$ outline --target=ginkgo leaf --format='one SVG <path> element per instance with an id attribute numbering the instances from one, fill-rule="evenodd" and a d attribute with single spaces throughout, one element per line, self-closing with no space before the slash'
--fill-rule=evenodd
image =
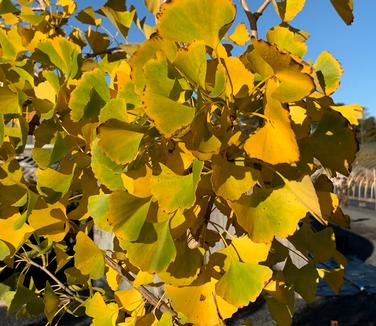
<path id="1" fill-rule="evenodd" d="M 71 185 L 72 180 L 73 176 L 73 172 L 70 174 L 64 174 L 53 169 L 48 169 L 42 170 L 38 169 L 36 173 L 37 179 L 37 190 L 41 195 L 46 197 L 49 202 L 55 202 L 67 193 Z"/>
<path id="2" fill-rule="evenodd" d="M 112 99 L 106 103 L 106 105 L 101 109 L 99 117 L 99 121 L 101 124 L 111 119 L 114 119 L 125 122 L 128 122 L 128 120 L 126 108 L 126 102 L 124 99 L 120 98 L 115 98 L 117 99 Z"/>
<path id="3" fill-rule="evenodd" d="M 137 198 L 124 191 L 115 191 L 109 197 L 109 209 L 107 217 L 112 229 L 116 236 L 121 241 L 133 241 L 137 240 L 144 224 L 149 210 L 150 202 L 150 198 Z"/>
<path id="4" fill-rule="evenodd" d="M 171 212 L 177 209 L 191 208 L 194 204 L 196 199 L 196 191 L 200 177 L 204 162 L 195 160 L 192 166 L 192 173 L 185 175 L 177 175 L 167 167 L 161 164 L 162 173 L 157 176 L 152 176 L 151 183 L 151 192 L 158 202 L 162 209 L 168 212 Z M 171 189 L 168 193 L 164 190 Z"/>
<path id="5" fill-rule="evenodd" d="M 0 261 L 2 261 L 7 257 L 9 256 L 11 252 L 9 247 L 4 241 L 0 240 Z"/>
<path id="6" fill-rule="evenodd" d="M 144 305 L 144 300 L 142 296 L 139 291 L 138 291 L 134 288 L 130 288 L 132 289 L 128 289 L 115 292 L 115 297 L 120 306 L 128 312 L 131 313 L 136 310 L 137 310 Z M 144 312 L 142 308 L 138 313 L 140 313 Z"/>
<path id="7" fill-rule="evenodd" d="M 175 80 L 170 77 L 171 72 L 169 72 L 169 68 L 166 56 L 159 52 L 156 53 L 157 59 L 151 59 L 147 61 L 143 68 L 147 90 L 153 93 L 168 97 L 173 89 L 175 84 Z"/>
<path id="8" fill-rule="evenodd" d="M 305 3 L 305 0 L 283 0 L 279 2 L 272 2 L 278 6 L 276 7 L 277 11 L 281 18 L 284 22 L 288 22 L 292 20 L 303 8 Z"/>
<path id="9" fill-rule="evenodd" d="M 18 223 L 19 225 L 20 214 L 16 213 L 11 216 L 5 219 L 0 219 L 0 240 L 10 245 L 11 245 L 11 251 L 18 250 L 29 237 L 33 231 L 32 227 L 25 223 L 21 227 L 17 227 Z"/>
<path id="10" fill-rule="evenodd" d="M 299 149 L 296 140 L 295 135 L 292 129 L 288 111 L 284 108 L 280 102 L 273 97 L 273 94 L 277 86 L 274 81 L 268 81 L 264 102 L 265 107 L 264 112 L 266 119 L 264 126 L 256 130 L 256 132 L 248 138 L 244 145 L 244 149 L 250 157 L 256 158 L 271 164 L 290 163 L 298 161 L 300 157 Z"/>
<path id="11" fill-rule="evenodd" d="M 93 172 L 98 181 L 102 183 L 111 190 L 119 190 L 124 188 L 121 177 L 122 167 L 114 162 L 109 158 L 105 154 L 101 147 L 98 144 L 99 140 L 97 137 L 93 142 L 91 146 L 91 155 L 92 153 L 91 165 Z"/>
<path id="12" fill-rule="evenodd" d="M 343 73 L 343 70 L 340 64 L 328 51 L 323 51 L 319 56 L 316 61 L 314 65 L 320 84 L 324 91 L 326 95 L 330 95 L 339 87 L 340 83 L 340 79 Z"/>
<path id="13" fill-rule="evenodd" d="M 118 306 L 116 303 L 112 303 L 106 304 L 102 296 L 99 292 L 96 292 L 93 297 L 88 299 L 84 304 L 86 311 L 87 315 L 93 318 L 91 326 L 115 326 L 118 315 Z"/>
<path id="14" fill-rule="evenodd" d="M 124 242 L 120 245 L 127 251 L 127 256 L 132 264 L 139 267 L 141 270 L 151 272 L 160 272 L 166 269 L 169 264 L 173 261 L 176 255 L 176 249 L 170 231 L 169 220 L 161 223 L 146 223 L 144 224 L 139 237 L 136 242 Z"/>
<path id="15" fill-rule="evenodd" d="M 193 282 L 197 277 L 203 264 L 204 258 L 203 254 L 198 247 L 193 249 L 188 247 L 187 240 L 184 236 L 182 239 L 175 241 L 176 249 L 176 256 L 173 262 L 168 266 L 167 270 L 158 274 L 160 278 L 168 284 L 179 286 L 187 285 Z"/>
<path id="16" fill-rule="evenodd" d="M 194 41 L 186 48 L 179 48 L 175 59 L 174 64 L 179 70 L 181 72 L 187 77 L 189 81 L 205 89 L 206 71 L 207 66 L 206 51 L 205 43 L 202 41 Z"/>
<path id="17" fill-rule="evenodd" d="M 244 23 L 241 23 L 237 25 L 234 31 L 229 37 L 230 40 L 236 44 L 242 46 L 244 46 L 250 39 L 249 33 L 247 27 Z"/>
<path id="18" fill-rule="evenodd" d="M 215 48 L 226 31 L 229 25 L 235 19 L 235 8 L 231 1 L 225 0 L 219 0 L 215 2 L 208 0 L 181 0 L 183 1 L 167 3 L 162 6 L 158 20 L 157 29 L 161 36 L 174 41 L 187 42 L 191 42 L 195 40 L 202 40 L 210 47 Z"/>
<path id="19" fill-rule="evenodd" d="M 314 216 L 317 219 L 324 224 L 327 224 L 325 220 L 322 217 L 320 206 L 316 192 L 311 179 L 309 176 L 305 176 L 299 181 L 295 181 L 284 178 L 283 179 L 287 188 L 291 191 L 291 193 L 295 195 L 296 199 L 308 209 Z"/>
<path id="20" fill-rule="evenodd" d="M 349 173 L 351 163 L 355 158 L 355 154 L 357 150 L 357 144 L 353 130 L 349 129 L 345 120 L 336 112 L 331 112 L 327 111 L 324 114 L 311 138 L 311 148 L 316 158 L 325 166 L 344 175 L 348 175 Z M 325 143 L 325 147 L 321 145 Z"/>
<path id="21" fill-rule="evenodd" d="M 238 200 L 241 196 L 243 194 L 250 190 L 256 183 L 259 175 L 258 171 L 248 167 L 235 164 L 221 158 L 217 157 L 213 159 L 213 163 L 212 167 L 213 171 L 211 179 L 212 180 L 213 188 L 217 195 L 222 197 L 227 200 L 232 200 L 230 201 Z"/>
<path id="22" fill-rule="evenodd" d="M 69 230 L 69 223 L 67 217 L 65 213 L 66 209 L 62 204 L 58 202 L 52 205 L 48 205 L 46 208 L 38 209 L 34 209 L 28 219 L 30 226 L 35 230 L 37 234 L 42 235 L 52 241 L 58 242 L 63 240 Z"/>
<path id="23" fill-rule="evenodd" d="M 103 71 L 96 69 L 92 71 L 84 73 L 78 84 L 71 94 L 69 102 L 69 106 L 71 109 L 71 117 L 73 121 L 78 121 L 85 118 L 89 118 L 98 115 L 101 109 L 110 99 L 109 89 Z"/>
<path id="24" fill-rule="evenodd" d="M 0 113 L 3 114 L 17 114 L 21 113 L 21 108 L 19 104 L 18 94 L 12 91 L 5 85 L 3 85 L 0 89 L 0 100 L 2 104 L 0 109 Z"/>
<path id="25" fill-rule="evenodd" d="M 354 19 L 353 10 L 353 0 L 331 0 L 331 2 L 333 6 L 337 12 L 347 25 L 351 25 Z"/>
<path id="26" fill-rule="evenodd" d="M 305 217 L 309 210 L 304 204 L 297 200 L 297 198 L 286 185 L 282 187 L 272 190 L 263 189 L 259 188 L 255 188 L 252 195 L 243 195 L 238 201 L 228 202 L 230 206 L 234 211 L 238 222 L 247 232 L 251 239 L 256 242 L 269 242 L 273 240 L 273 237 L 285 237 L 294 233 L 298 222 Z"/>
<path id="27" fill-rule="evenodd" d="M 145 112 L 155 124 L 157 129 L 166 137 L 170 137 L 180 129 L 189 125 L 192 121 L 194 117 L 195 109 L 189 106 L 181 104 L 167 97 L 155 94 L 147 90 L 143 94 L 142 98 Z"/>
<path id="28" fill-rule="evenodd" d="M 58 297 L 54 292 L 49 283 L 47 282 L 44 292 L 44 312 L 47 318 L 48 322 L 52 324 L 52 322 L 58 311 L 58 309 L 60 301 Z"/>
<path id="29" fill-rule="evenodd" d="M 336 111 L 340 113 L 343 117 L 347 119 L 350 123 L 351 124 L 356 126 L 359 125 L 359 120 L 362 118 L 364 109 L 363 108 L 363 107 L 357 104 L 351 104 L 347 105 L 336 105 L 330 106 L 331 109 Z"/>
<path id="30" fill-rule="evenodd" d="M 79 68 L 79 59 L 81 51 L 80 47 L 72 42 L 65 38 L 60 36 L 52 39 L 49 39 L 40 43 L 37 47 L 37 49 L 46 54 L 49 58 L 51 62 L 69 78 L 73 78 L 77 75 Z"/>
<path id="31" fill-rule="evenodd" d="M 170 285 L 165 285 L 165 290 L 166 294 L 171 300 L 173 307 L 185 315 L 191 323 L 201 326 L 209 326 L 221 324 L 222 317 L 224 319 L 231 317 L 232 315 L 238 308 L 226 302 L 226 301 L 215 295 L 215 288 L 216 280 L 212 279 L 207 282 L 200 282 L 196 285 L 181 287 L 177 287 Z"/>
<path id="32" fill-rule="evenodd" d="M 142 165 L 140 168 L 128 170 L 121 175 L 124 187 L 128 192 L 134 196 L 142 198 L 152 197 L 151 191 L 151 187 L 150 182 L 151 184 L 152 170 L 146 165 Z"/>
<path id="33" fill-rule="evenodd" d="M 254 87 L 254 76 L 244 65 L 239 58 L 235 57 L 229 57 L 224 59 L 224 61 L 227 73 L 228 81 L 229 85 L 227 86 L 227 90 L 228 94 L 232 94 L 236 97 L 244 97 L 250 94 Z"/>
<path id="34" fill-rule="evenodd" d="M 87 7 L 83 9 L 76 15 L 76 19 L 82 23 L 92 25 L 99 26 L 102 20 L 102 19 L 96 17 L 96 14 L 93 8 L 91 7 Z"/>
<path id="35" fill-rule="evenodd" d="M 238 307 L 242 307 L 246 305 L 250 302 L 254 302 L 258 298 L 266 283 L 272 277 L 272 270 L 266 266 L 250 263 L 246 263 L 234 260 L 231 263 L 229 268 L 221 278 L 216 285 L 216 294 L 220 296 L 231 304 Z"/>
<path id="36" fill-rule="evenodd" d="M 268 41 L 277 45 L 281 49 L 286 50 L 298 56 L 303 57 L 307 50 L 307 46 L 305 43 L 308 37 L 308 33 L 290 28 L 285 26 L 275 26 L 267 32 L 266 36 Z"/>
<path id="37" fill-rule="evenodd" d="M 104 258 L 104 254 L 88 236 L 80 230 L 76 237 L 76 243 L 74 247 L 75 252 L 74 259 L 74 263 L 76 268 L 84 275 L 89 275 L 93 279 L 100 279 L 104 275 L 105 263 Z"/>
<path id="38" fill-rule="evenodd" d="M 98 132 L 99 141 L 98 145 L 102 148 L 104 152 L 111 160 L 120 165 L 126 164 L 132 161 L 137 157 L 140 144 L 144 134 L 138 130 L 137 130 L 130 124 L 116 120 L 110 120 L 99 127 Z"/>
<path id="39" fill-rule="evenodd" d="M 89 196 L 88 201 L 88 212 L 92 217 L 94 220 L 95 225 L 104 231 L 108 232 L 112 231 L 112 229 L 108 222 L 107 217 L 107 216 L 109 212 L 109 206 L 110 194 L 101 194 L 97 195 Z"/>

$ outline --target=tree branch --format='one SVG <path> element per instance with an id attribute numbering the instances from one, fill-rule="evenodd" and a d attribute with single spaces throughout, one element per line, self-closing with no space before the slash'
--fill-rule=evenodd
<path id="1" fill-rule="evenodd" d="M 35 267 L 39 269 L 49 276 L 54 282 L 68 294 L 72 297 L 78 302 L 82 304 L 84 301 L 76 294 L 72 291 L 65 285 L 52 274 L 46 267 L 42 266 L 37 263 L 33 261 L 29 258 L 24 256 L 22 256 L 22 258 L 26 263 Z"/>
<path id="2" fill-rule="evenodd" d="M 162 313 L 166 312 L 172 315 L 175 322 L 180 325 L 177 313 L 172 309 L 162 300 L 153 295 L 150 291 L 143 286 L 136 288 L 144 298 L 144 299 L 157 309 L 161 311 Z M 114 270 L 125 280 L 131 285 L 133 285 L 134 278 L 129 272 L 125 270 L 117 263 L 110 257 L 106 255 L 105 258 L 106 264 Z"/>
<path id="3" fill-rule="evenodd" d="M 241 4 L 245 12 L 249 22 L 251 31 L 251 37 L 255 37 L 257 39 L 258 37 L 257 22 L 259 18 L 263 13 L 264 11 L 271 1 L 272 0 L 264 0 L 264 1 L 258 9 L 253 13 L 250 9 L 247 3 L 247 0 L 241 0 Z"/>

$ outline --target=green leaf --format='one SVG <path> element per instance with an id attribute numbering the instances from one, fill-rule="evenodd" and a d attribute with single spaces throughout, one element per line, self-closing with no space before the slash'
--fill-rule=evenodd
<path id="1" fill-rule="evenodd" d="M 174 63 L 178 70 L 184 74 L 187 79 L 195 85 L 199 86 L 205 89 L 206 71 L 207 66 L 206 53 L 205 43 L 201 41 L 194 41 L 186 48 L 179 48 Z"/>
<path id="2" fill-rule="evenodd" d="M 316 61 L 314 65 L 315 70 L 321 86 L 324 91 L 326 95 L 330 95 L 339 87 L 340 83 L 340 79 L 343 73 L 343 70 L 340 64 L 328 51 L 323 51 L 319 56 Z"/>
<path id="3" fill-rule="evenodd" d="M 354 19 L 353 10 L 353 0 L 331 0 L 332 5 L 343 20 L 347 25 L 351 25 Z"/>
<path id="4" fill-rule="evenodd" d="M 90 118 L 98 115 L 101 109 L 110 99 L 109 87 L 107 84 L 104 73 L 98 69 L 84 73 L 71 95 L 69 102 L 69 106 L 71 109 L 71 117 L 73 121 L 78 121 L 82 119 Z"/>
<path id="5" fill-rule="evenodd" d="M 100 123 L 104 123 L 110 119 L 114 119 L 125 122 L 129 122 L 128 121 L 126 106 L 126 102 L 124 99 L 120 98 L 115 98 L 117 99 L 110 99 L 102 109 L 101 109 L 99 117 L 99 121 Z"/>
<path id="6" fill-rule="evenodd" d="M 192 122 L 195 112 L 195 108 L 181 104 L 167 97 L 155 94 L 148 90 L 146 90 L 143 94 L 142 98 L 145 112 L 154 123 L 159 132 L 168 138 L 173 136 L 174 133 L 187 126 Z"/>
<path id="7" fill-rule="evenodd" d="M 129 163 L 137 157 L 140 144 L 144 134 L 140 132 L 133 125 L 116 120 L 111 120 L 100 126 L 98 134 L 99 140 L 98 144 L 109 158 L 117 164 L 122 165 Z"/>
<path id="8" fill-rule="evenodd" d="M 60 302 L 59 298 L 56 296 L 53 290 L 48 282 L 47 282 L 46 286 L 44 290 L 44 312 L 46 316 L 49 323 L 52 324 L 53 320 L 56 315 L 57 314 Z"/>
<path id="9" fill-rule="evenodd" d="M 64 174 L 57 171 L 53 169 L 47 168 L 49 169 L 42 170 L 38 169 L 36 173 L 37 181 L 37 190 L 41 195 L 46 197 L 49 202 L 55 202 L 66 194 L 70 188 L 73 176 L 73 172 L 70 174 Z"/>
<path id="10" fill-rule="evenodd" d="M 291 192 L 290 188 L 286 186 L 272 190 L 259 188 L 255 188 L 252 195 L 244 195 L 237 201 L 229 202 L 230 207 L 234 210 L 238 222 L 247 232 L 252 240 L 256 242 L 268 242 L 272 241 L 274 237 L 285 237 L 292 234 L 296 231 L 297 224 L 309 211 L 305 204 L 298 200 L 295 194 Z M 291 181 L 294 185 L 299 182 Z M 304 190 L 304 185 L 301 186 Z"/>
<path id="11" fill-rule="evenodd" d="M 135 10 L 130 11 L 126 11 L 125 8 L 116 8 L 116 6 L 111 5 L 109 0 L 104 6 L 100 8 L 99 12 L 106 16 L 114 26 L 116 28 L 117 28 L 126 39 L 131 25 L 133 21 L 135 14 Z"/>
<path id="12" fill-rule="evenodd" d="M 52 64 L 53 64 L 66 75 L 67 78 L 74 78 L 78 74 L 80 62 L 80 56 L 81 50 L 79 46 L 68 40 L 64 37 L 60 36 L 52 39 L 49 39 L 40 43 L 37 47 L 40 51 L 46 54 L 49 58 Z"/>
<path id="13" fill-rule="evenodd" d="M 76 268 L 84 275 L 89 275 L 93 279 L 100 279 L 104 274 L 105 265 L 104 254 L 96 245 L 86 234 L 81 231 L 76 235 L 76 243 L 74 247 L 75 254 L 74 257 L 74 263 Z"/>
<path id="14" fill-rule="evenodd" d="M 169 220 L 161 223 L 145 223 L 136 242 L 132 242 L 122 243 L 123 248 L 127 251 L 127 256 L 132 264 L 139 267 L 141 270 L 151 272 L 160 272 L 166 269 L 169 264 L 173 261 L 176 255 L 176 249 L 170 231 Z"/>
<path id="15" fill-rule="evenodd" d="M 99 140 L 100 139 L 96 138 L 91 145 L 91 155 L 92 153 L 91 165 L 93 172 L 98 181 L 104 185 L 111 190 L 119 190 L 124 188 L 123 183 L 121 178 L 122 166 L 117 164 L 107 157 L 102 149 L 98 144 Z"/>
<path id="16" fill-rule="evenodd" d="M 228 270 L 221 278 L 216 285 L 216 294 L 220 296 L 231 304 L 241 308 L 250 302 L 254 302 L 258 297 L 263 289 L 265 283 L 272 277 L 272 270 L 265 266 L 249 263 L 244 263 L 233 259 Z"/>
<path id="17" fill-rule="evenodd" d="M 107 217 L 109 209 L 110 194 L 100 194 L 98 195 L 94 195 L 89 197 L 88 202 L 88 212 L 92 217 L 94 220 L 95 225 L 97 226 L 104 231 L 109 232 L 113 231 L 107 220 Z"/>
<path id="18" fill-rule="evenodd" d="M 2 0 L 0 3 L 0 13 L 1 15 L 9 13 L 18 13 L 19 11 L 12 3 L 10 0 Z"/>
<path id="19" fill-rule="evenodd" d="M 167 167 L 161 164 L 162 171 L 160 175 L 152 177 L 151 184 L 151 192 L 164 211 L 171 212 L 180 209 L 189 208 L 193 206 L 196 200 L 196 191 L 200 177 L 204 162 L 195 160 L 192 167 L 192 173 L 182 176 L 176 174 Z M 168 193 L 165 189 L 169 189 Z"/>
<path id="20" fill-rule="evenodd" d="M 203 40 L 205 44 L 215 49 L 216 47 L 235 17 L 235 8 L 231 1 L 225 0 L 218 0 L 214 2 L 210 0 L 182 0 L 165 4 L 161 9 L 161 13 L 158 19 L 157 29 L 161 36 L 170 40 L 184 42 L 191 42 L 195 40 Z"/>
<path id="21" fill-rule="evenodd" d="M 3 85 L 0 89 L 0 99 L 1 103 L 0 114 L 21 114 L 21 108 L 19 104 L 19 101 L 17 93 L 15 93 L 9 89 L 6 85 Z"/>
<path id="22" fill-rule="evenodd" d="M 9 247 L 4 241 L 0 240 L 0 261 L 2 261 L 7 257 L 9 256 L 11 252 Z"/>
<path id="23" fill-rule="evenodd" d="M 307 50 L 307 46 L 305 42 L 308 38 L 308 33 L 303 31 L 294 29 L 288 26 L 275 26 L 267 32 L 266 36 L 268 41 L 277 45 L 280 49 L 288 51 L 300 57 L 304 56 Z"/>
<path id="24" fill-rule="evenodd" d="M 150 204 L 150 198 L 137 198 L 124 191 L 115 191 L 109 197 L 109 203 L 108 220 L 117 238 L 121 241 L 136 241 L 146 220 Z"/>

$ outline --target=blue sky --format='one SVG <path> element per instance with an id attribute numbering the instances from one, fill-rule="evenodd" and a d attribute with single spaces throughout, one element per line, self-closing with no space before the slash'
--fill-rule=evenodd
<path id="1" fill-rule="evenodd" d="M 376 0 L 354 0 L 354 9 L 355 21 L 351 26 L 347 26 L 336 13 L 332 7 L 329 0 L 306 0 L 306 6 L 291 23 L 292 26 L 309 32 L 308 49 L 305 59 L 315 61 L 318 55 L 324 50 L 328 50 L 340 61 L 344 71 L 340 87 L 333 96 L 336 102 L 351 103 L 357 103 L 367 108 L 370 115 L 376 116 L 376 11 Z M 271 4 L 259 21 L 259 34 L 262 39 L 269 28 L 281 22 Z M 149 24 L 154 20 L 143 8 L 142 4 L 143 0 L 128 0 L 127 4 L 133 4 L 140 9 L 139 15 L 147 15 Z M 97 9 L 106 1 L 99 1 L 77 0 L 80 8 L 91 5 Z M 238 10 L 237 22 L 246 21 L 244 13 L 240 10 L 239 0 L 235 0 Z M 132 43 L 140 40 L 141 34 L 132 29 L 129 38 Z M 248 0 L 249 5 L 255 9 L 263 0 Z"/>

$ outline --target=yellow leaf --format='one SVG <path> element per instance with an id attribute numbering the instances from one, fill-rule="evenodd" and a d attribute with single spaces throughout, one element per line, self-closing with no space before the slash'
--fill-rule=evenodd
<path id="1" fill-rule="evenodd" d="M 154 278 L 154 274 L 152 273 L 141 271 L 139 271 L 136 276 L 135 281 L 134 279 L 133 285 L 136 289 L 137 288 L 142 285 L 146 285 L 152 283 Z"/>
<path id="2" fill-rule="evenodd" d="M 110 267 L 106 273 L 106 279 L 108 284 L 111 289 L 111 290 L 116 291 L 119 289 L 119 286 L 121 282 L 122 278 L 117 271 L 111 268 Z"/>
<path id="3" fill-rule="evenodd" d="M 93 279 L 99 279 L 103 276 L 105 267 L 104 254 L 96 245 L 86 234 L 81 231 L 76 235 L 76 245 L 74 246 L 75 254 L 74 259 L 75 267 L 84 275 L 89 275 Z"/>
<path id="4" fill-rule="evenodd" d="M 32 227 L 25 223 L 20 227 L 16 227 L 18 226 L 21 215 L 17 213 L 5 219 L 0 219 L 0 239 L 13 247 L 10 249 L 18 250 L 28 238 L 33 231 Z"/>
<path id="5" fill-rule="evenodd" d="M 93 297 L 87 300 L 84 304 L 86 311 L 87 315 L 93 318 L 91 326 L 115 326 L 118 315 L 118 308 L 117 304 L 113 303 L 106 304 L 102 296 L 99 292 L 96 292 Z"/>
<path id="6" fill-rule="evenodd" d="M 222 319 L 230 318 L 238 308 L 215 296 L 215 288 L 216 280 L 213 279 L 204 283 L 200 283 L 196 285 L 181 287 L 177 287 L 169 285 L 165 286 L 166 295 L 170 298 L 173 306 L 176 310 L 184 314 L 188 319 L 192 323 L 199 326 L 211 326 L 220 324 Z"/>
<path id="7" fill-rule="evenodd" d="M 202 40 L 209 46 L 215 48 L 226 31 L 230 23 L 234 20 L 236 11 L 232 1 L 224 0 L 217 0 L 214 2 L 211 0 L 182 0 L 164 4 L 161 9 L 161 13 L 158 19 L 157 29 L 162 37 L 170 40 L 184 42 L 191 42 L 195 40 Z"/>
<path id="8" fill-rule="evenodd" d="M 134 288 L 130 288 L 132 289 L 128 289 L 115 292 L 115 297 L 120 306 L 122 306 L 127 312 L 131 313 L 135 312 L 137 314 L 135 315 L 140 315 L 142 316 L 144 312 L 145 311 L 143 307 L 144 303 L 144 300 L 142 296 L 139 291 L 138 291 Z"/>
<path id="9" fill-rule="evenodd" d="M 305 4 L 305 0 L 283 0 L 279 2 L 272 2 L 278 6 L 276 7 L 277 11 L 281 18 L 284 22 L 288 22 L 292 20 L 303 8 Z"/>
<path id="10" fill-rule="evenodd" d="M 331 109 L 337 111 L 353 125 L 359 125 L 359 120 L 362 118 L 363 114 L 363 107 L 357 104 L 352 104 L 348 105 L 336 105 L 330 106 Z"/>
<path id="11" fill-rule="evenodd" d="M 211 179 L 213 186 L 214 191 L 220 196 L 227 200 L 238 200 L 241 196 L 243 194 L 250 190 L 256 183 L 259 176 L 258 171 L 248 167 L 237 165 L 219 157 L 215 157 L 213 160 L 212 167 L 213 171 Z"/>
<path id="12" fill-rule="evenodd" d="M 265 104 L 264 114 L 267 120 L 265 122 L 264 126 L 256 130 L 256 132 L 248 138 L 244 145 L 244 149 L 250 157 L 259 159 L 270 164 L 291 163 L 298 161 L 300 157 L 299 149 L 296 140 L 295 135 L 292 129 L 288 111 L 286 110 L 278 100 L 274 99 L 272 95 L 276 88 L 276 84 L 273 80 L 268 82 L 264 100 Z"/>
<path id="13" fill-rule="evenodd" d="M 58 202 L 52 205 L 48 205 L 46 208 L 38 209 L 34 209 L 31 213 L 28 220 L 31 227 L 35 230 L 37 234 L 42 235 L 52 241 L 58 242 L 63 240 L 69 230 L 69 223 L 67 217 L 65 213 L 66 209 L 61 203 Z"/>
<path id="14" fill-rule="evenodd" d="M 196 191 L 203 166 L 203 162 L 196 160 L 193 162 L 192 173 L 190 174 L 181 176 L 176 174 L 167 167 L 161 164 L 162 173 L 157 176 L 152 176 L 151 183 L 151 191 L 153 195 L 157 200 L 162 209 L 168 212 L 174 211 L 177 209 L 189 208 L 194 205 L 196 198 Z M 168 193 L 165 189 L 169 189 Z"/>
<path id="15" fill-rule="evenodd" d="M 241 23 L 237 25 L 234 31 L 229 37 L 229 39 L 233 42 L 238 45 L 243 46 L 248 42 L 250 38 L 249 37 L 248 29 L 244 23 Z"/>
<path id="16" fill-rule="evenodd" d="M 244 65 L 238 57 L 229 57 L 224 59 L 224 61 L 228 78 L 227 92 L 229 96 L 232 94 L 236 97 L 245 97 L 250 94 L 254 87 L 254 74 L 249 71 Z"/>
<path id="17" fill-rule="evenodd" d="M 146 198 L 151 196 L 150 183 L 151 181 L 152 171 L 147 165 L 143 165 L 137 169 L 133 170 L 128 170 L 121 175 L 124 187 L 129 193 L 137 197 Z"/>

